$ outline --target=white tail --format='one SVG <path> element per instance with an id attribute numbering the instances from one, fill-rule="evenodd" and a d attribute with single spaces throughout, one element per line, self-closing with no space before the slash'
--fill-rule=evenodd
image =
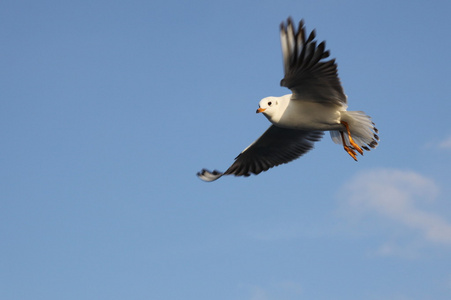
<path id="1" fill-rule="evenodd" d="M 378 131 L 375 127 L 375 125 L 372 121 L 371 118 L 361 111 L 341 111 L 341 120 L 347 123 L 349 127 L 353 141 L 359 146 L 364 149 L 368 151 L 372 148 L 376 148 L 378 144 L 379 139 L 378 135 Z M 337 144 L 343 145 L 342 134 L 346 144 L 346 146 L 352 147 L 349 141 L 349 137 L 346 131 L 340 133 L 340 131 L 330 131 L 331 139 Z"/>

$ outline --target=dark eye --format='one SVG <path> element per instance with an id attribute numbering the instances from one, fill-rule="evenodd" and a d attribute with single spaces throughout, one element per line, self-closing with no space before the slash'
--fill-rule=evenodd
<path id="1" fill-rule="evenodd" d="M 272 104 L 271 100 L 269 103 L 268 101 L 268 105 L 271 106 Z"/>

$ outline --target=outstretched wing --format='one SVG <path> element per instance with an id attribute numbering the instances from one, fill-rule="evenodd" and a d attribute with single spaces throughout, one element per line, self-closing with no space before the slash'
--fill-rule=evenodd
<path id="1" fill-rule="evenodd" d="M 204 181 L 213 181 L 224 175 L 247 176 L 251 174 L 258 174 L 271 168 L 291 161 L 299 157 L 313 148 L 314 142 L 319 141 L 323 135 L 323 131 L 307 131 L 283 128 L 271 125 L 264 134 L 237 156 L 234 163 L 223 173 L 216 170 L 212 172 L 204 169 L 196 175 Z"/>
<path id="2" fill-rule="evenodd" d="M 296 33 L 292 19 L 288 18 L 286 27 L 283 22 L 280 27 L 280 34 L 283 57 L 284 71 L 285 75 L 280 84 L 290 89 L 293 93 L 292 99 L 297 100 L 301 100 L 314 101 L 326 103 L 332 103 L 340 105 L 346 104 L 347 100 L 340 82 L 337 72 L 337 66 L 334 59 L 323 61 L 330 56 L 329 50 L 325 50 L 325 43 L 323 40 L 318 46 L 315 37 L 316 35 L 314 29 L 306 39 L 304 23 L 301 19 Z"/>

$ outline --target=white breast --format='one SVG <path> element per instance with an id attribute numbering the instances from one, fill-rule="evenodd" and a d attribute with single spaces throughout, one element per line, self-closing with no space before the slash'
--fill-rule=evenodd
<path id="1" fill-rule="evenodd" d="M 286 107 L 280 107 L 280 110 L 275 115 L 270 118 L 270 120 L 274 125 L 282 127 L 305 130 L 336 130 L 341 128 L 340 120 L 341 112 L 346 108 L 335 105 L 327 104 L 327 105 L 316 102 L 293 100 L 288 100 L 284 106 Z"/>

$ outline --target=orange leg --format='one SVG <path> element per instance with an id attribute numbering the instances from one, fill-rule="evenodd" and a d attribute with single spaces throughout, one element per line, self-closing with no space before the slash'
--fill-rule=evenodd
<path id="1" fill-rule="evenodd" d="M 348 124 L 347 122 L 341 121 L 341 122 L 345 127 L 347 131 L 349 139 L 349 141 L 352 147 L 356 150 L 362 155 L 363 155 L 363 150 L 353 141 Z M 342 137 L 343 139 L 343 136 Z"/>
<path id="2" fill-rule="evenodd" d="M 354 152 L 351 148 L 347 146 L 345 141 L 343 132 L 340 131 L 340 132 L 342 139 L 343 146 L 345 151 L 356 161 L 357 161 L 356 155 L 355 150 Z"/>

